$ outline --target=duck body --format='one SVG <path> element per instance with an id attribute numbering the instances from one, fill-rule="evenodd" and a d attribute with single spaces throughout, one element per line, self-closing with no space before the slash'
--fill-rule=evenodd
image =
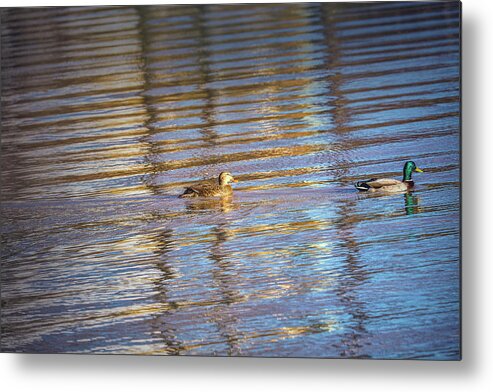
<path id="1" fill-rule="evenodd" d="M 414 186 L 414 182 L 411 181 L 409 182 L 400 181 L 395 179 L 386 178 L 378 179 L 374 178 L 366 181 L 360 181 L 355 184 L 355 186 L 359 191 L 374 192 L 402 192 L 410 190 Z"/>
<path id="2" fill-rule="evenodd" d="M 403 170 L 403 179 L 401 180 L 386 178 L 377 179 L 376 177 L 369 180 L 356 182 L 355 185 L 356 189 L 363 192 L 375 192 L 390 193 L 405 192 L 411 190 L 414 186 L 414 182 L 412 179 L 412 172 L 422 172 L 422 170 L 418 168 L 414 162 L 410 161 L 405 163 Z"/>
<path id="3" fill-rule="evenodd" d="M 232 187 L 228 183 L 237 181 L 232 177 L 230 173 L 222 172 L 217 179 L 213 179 L 202 182 L 185 188 L 184 193 L 179 197 L 182 198 L 207 197 L 222 197 L 231 195 L 233 191 Z"/>

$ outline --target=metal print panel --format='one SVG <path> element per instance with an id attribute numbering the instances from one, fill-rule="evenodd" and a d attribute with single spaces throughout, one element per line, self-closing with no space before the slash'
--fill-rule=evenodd
<path id="1" fill-rule="evenodd" d="M 373 3 L 325 3 L 163 6 L 2 8 L 1 39 L 2 114 L 1 156 L 1 351 L 25 353 L 64 353 L 459 360 L 460 348 L 460 2 L 377 2 Z"/>

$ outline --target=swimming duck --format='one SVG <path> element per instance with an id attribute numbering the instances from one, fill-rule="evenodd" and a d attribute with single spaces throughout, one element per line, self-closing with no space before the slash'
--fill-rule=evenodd
<path id="1" fill-rule="evenodd" d="M 184 193 L 179 197 L 184 198 L 197 197 L 201 196 L 203 197 L 226 196 L 232 194 L 232 187 L 228 184 L 231 182 L 237 182 L 229 172 L 221 172 L 217 180 L 213 179 L 202 182 L 189 187 L 186 187 Z"/>
<path id="2" fill-rule="evenodd" d="M 410 190 L 414 186 L 414 182 L 412 179 L 412 172 L 424 172 L 412 161 L 408 161 L 404 164 L 403 173 L 403 177 L 402 181 L 394 179 L 386 178 L 379 179 L 373 178 L 369 180 L 365 181 L 359 181 L 355 183 L 355 187 L 360 191 L 379 192 L 401 192 Z"/>

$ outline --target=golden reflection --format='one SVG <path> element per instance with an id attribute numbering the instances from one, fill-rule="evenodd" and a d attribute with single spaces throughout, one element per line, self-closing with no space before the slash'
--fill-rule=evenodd
<path id="1" fill-rule="evenodd" d="M 282 338 L 292 337 L 300 335 L 319 333 L 327 332 L 331 332 L 335 330 L 335 324 L 332 320 L 327 322 L 304 326 L 290 327 L 284 327 L 279 330 L 279 336 Z"/>
<path id="2" fill-rule="evenodd" d="M 240 271 L 237 264 L 233 262 L 230 256 L 231 249 L 227 243 L 234 238 L 234 233 L 230 231 L 226 222 L 217 225 L 212 231 L 214 237 L 208 258 L 213 262 L 212 274 L 214 285 L 219 292 L 220 298 L 219 304 L 210 310 L 209 315 L 216 324 L 228 347 L 227 355 L 241 355 L 240 337 L 237 330 L 238 318 L 231 309 L 231 306 L 237 303 L 245 301 L 245 297 L 239 292 L 238 286 L 241 281 Z"/>
<path id="3" fill-rule="evenodd" d="M 216 113 L 216 91 L 209 86 L 214 81 L 211 69 L 211 53 L 209 47 L 209 29 L 207 26 L 207 8 L 203 6 L 199 5 L 190 7 L 197 8 L 193 18 L 192 25 L 197 34 L 196 50 L 193 52 L 197 56 L 196 61 L 199 67 L 199 71 L 193 73 L 199 77 L 198 88 L 203 94 L 204 100 L 200 117 L 203 123 L 199 130 L 202 135 L 205 142 L 208 147 L 214 148 L 218 139 L 218 134 L 215 129 L 217 123 L 215 119 Z M 176 83 L 176 78 L 174 78 L 172 83 Z"/>
<path id="4" fill-rule="evenodd" d="M 233 231 L 238 235 L 252 234 L 273 235 L 277 235 L 281 233 L 287 234 L 294 233 L 301 231 L 312 230 L 323 230 L 330 227 L 330 222 L 321 220 L 308 220 L 304 221 L 296 221 L 277 223 L 253 225 L 249 227 L 238 228 Z"/>
<path id="5" fill-rule="evenodd" d="M 131 138 L 140 136 L 144 133 L 142 129 L 139 129 L 137 125 L 141 123 L 135 123 L 136 127 L 129 131 L 114 131 L 110 133 L 97 134 L 95 135 L 74 136 L 67 138 L 63 138 L 52 140 L 27 143 L 21 143 L 21 148 L 28 150 L 35 150 L 39 148 L 43 148 L 63 146 L 69 146 L 73 144 L 79 144 L 93 142 L 100 142 L 114 139 L 120 142 L 126 138 Z M 122 123 L 128 126 L 129 116 L 125 115 Z M 111 117 L 111 123 L 113 126 L 117 125 L 118 120 Z M 101 122 L 97 125 L 104 128 L 104 122 Z M 35 126 L 39 128 L 39 125 Z M 64 131 L 68 131 L 65 128 Z"/>
<path id="6" fill-rule="evenodd" d="M 344 328 L 347 330 L 337 345 L 340 357 L 359 357 L 365 355 L 364 339 L 367 334 L 366 325 L 367 316 L 364 299 L 359 298 L 359 288 L 364 285 L 368 277 L 368 273 L 359 258 L 360 246 L 354 234 L 355 226 L 359 220 L 356 213 L 356 201 L 347 199 L 340 201 L 337 206 L 337 217 L 335 225 L 338 240 L 344 249 L 345 257 L 343 261 L 344 279 L 337 286 L 336 293 L 347 314 L 351 316 L 353 326 Z M 337 169 L 333 175 L 342 182 L 348 177 L 352 163 L 350 152 L 353 148 L 352 141 L 348 136 L 346 131 L 350 122 L 352 113 L 349 109 L 346 96 L 343 91 L 343 77 L 338 71 L 328 77 L 332 99 L 330 103 L 333 107 L 332 115 L 335 126 L 334 131 L 338 134 L 337 143 L 341 147 L 336 153 Z M 339 5 L 330 6 L 324 4 L 319 6 L 319 14 L 322 21 L 326 54 L 325 61 L 329 69 L 340 69 L 341 60 L 343 56 L 340 36 L 338 34 L 335 21 L 338 17 Z"/>
<path id="7" fill-rule="evenodd" d="M 179 327 L 173 323 L 173 314 L 180 307 L 180 303 L 172 298 L 173 286 L 173 282 L 180 278 L 180 275 L 170 262 L 169 255 L 177 246 L 172 229 L 165 229 L 156 233 L 153 237 L 154 252 L 156 256 L 155 266 L 160 273 L 158 277 L 153 280 L 156 292 L 155 299 L 159 304 L 168 305 L 168 308 L 154 314 L 150 321 L 154 336 L 159 337 L 163 343 L 167 354 L 178 355 L 184 350 L 183 343 L 179 337 Z"/>
<path id="8" fill-rule="evenodd" d="M 346 218 L 355 215 L 354 210 L 357 202 L 348 200 L 340 203 L 338 214 L 340 217 L 337 227 L 338 237 L 342 244 L 345 250 L 344 271 L 344 280 L 338 286 L 337 292 L 341 302 L 355 325 L 348 329 L 348 331 L 337 345 L 340 350 L 340 357 L 364 357 L 366 352 L 365 343 L 365 339 L 368 334 L 366 325 L 368 318 L 365 300 L 359 296 L 359 291 L 365 284 L 368 279 L 368 273 L 365 266 L 360 259 L 359 255 L 360 251 L 360 245 L 354 235 L 354 221 Z"/>
<path id="9" fill-rule="evenodd" d="M 229 350 L 227 355 L 231 355 L 229 352 L 236 352 L 236 355 L 242 355 L 241 350 L 239 350 L 239 344 L 244 342 L 246 343 L 259 340 L 262 340 L 274 343 L 280 340 L 292 339 L 307 335 L 317 334 L 322 333 L 333 332 L 340 329 L 332 317 L 326 320 L 321 320 L 315 323 L 298 326 L 283 327 L 252 332 L 243 332 L 235 338 L 233 342 L 234 346 Z M 212 343 L 204 343 L 202 342 L 197 344 L 190 344 L 184 347 L 186 351 L 191 351 Z M 233 348 L 238 351 L 232 351 Z"/>
<path id="10" fill-rule="evenodd" d="M 234 162 L 246 160 L 261 159 L 268 159 L 278 157 L 291 156 L 306 155 L 325 150 L 326 145 L 322 144 L 313 144 L 307 145 L 271 148 L 259 150 L 253 150 L 246 152 L 231 153 L 218 156 L 209 156 L 205 158 L 190 158 L 183 160 L 178 160 L 166 162 L 161 162 L 157 165 L 157 169 L 161 171 L 200 166 L 206 165 L 223 164 L 229 162 Z"/>
<path id="11" fill-rule="evenodd" d="M 332 227 L 337 221 L 337 219 L 330 220 L 328 219 L 321 220 L 311 219 L 301 221 L 294 221 L 278 223 L 261 224 L 253 225 L 246 227 L 238 227 L 230 228 L 228 231 L 236 236 L 242 236 L 251 238 L 258 236 L 266 237 L 279 235 L 281 233 L 286 235 L 293 234 L 304 231 L 309 231 L 326 230 Z M 193 233 L 189 233 L 182 241 L 183 246 L 190 246 L 199 243 L 209 243 L 213 237 L 210 233 L 195 235 Z M 361 217 L 353 219 L 354 222 L 358 222 L 362 220 L 368 221 L 368 217 Z M 380 216 L 373 216 L 369 219 L 380 219 Z"/>
<path id="12" fill-rule="evenodd" d="M 313 136 L 322 132 L 318 131 L 306 131 L 292 132 L 280 134 L 259 134 L 258 130 L 252 132 L 248 132 L 249 137 L 236 137 L 242 135 L 230 135 L 214 136 L 214 146 L 231 146 L 254 143 L 278 140 L 285 140 L 303 138 Z M 174 141 L 158 142 L 158 145 L 166 145 L 158 149 L 158 153 L 165 153 L 198 149 L 202 149 L 209 146 L 207 145 L 211 143 L 210 136 L 199 138 L 193 140 L 178 140 Z M 197 142 L 208 142 L 198 144 Z"/>
<path id="13" fill-rule="evenodd" d="M 277 189 L 296 188 L 309 187 L 321 184 L 321 181 L 304 181 L 302 182 L 291 183 L 273 184 L 267 184 L 252 186 L 237 187 L 236 189 L 241 190 L 249 191 L 268 190 Z"/>

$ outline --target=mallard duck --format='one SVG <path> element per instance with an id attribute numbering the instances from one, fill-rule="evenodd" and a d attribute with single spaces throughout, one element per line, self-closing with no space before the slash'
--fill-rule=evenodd
<path id="1" fill-rule="evenodd" d="M 369 180 L 365 181 L 359 181 L 355 183 L 355 187 L 360 191 L 379 192 L 400 192 L 407 191 L 414 186 L 414 182 L 412 179 L 412 172 L 424 172 L 420 169 L 419 169 L 413 161 L 408 161 L 404 164 L 403 173 L 403 177 L 402 181 L 394 179 L 386 178 L 379 179 L 373 178 Z"/>
<path id="2" fill-rule="evenodd" d="M 230 173 L 226 172 L 221 172 L 217 180 L 213 179 L 202 182 L 189 187 L 186 187 L 184 193 L 179 197 L 184 198 L 197 197 L 201 196 L 203 197 L 226 196 L 232 194 L 232 187 L 228 184 L 231 182 L 237 182 Z"/>

